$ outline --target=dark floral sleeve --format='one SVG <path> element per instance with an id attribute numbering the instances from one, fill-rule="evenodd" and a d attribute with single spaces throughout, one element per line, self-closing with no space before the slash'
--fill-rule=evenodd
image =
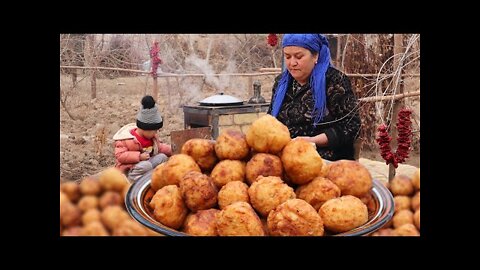
<path id="1" fill-rule="evenodd" d="M 272 106 L 274 98 L 276 87 L 277 89 L 278 81 L 280 80 L 281 76 L 281 74 L 279 75 L 275 78 L 274 83 L 272 89 L 272 94 L 270 103 L 269 107 L 267 111 L 267 114 L 271 114 Z"/>
<path id="2" fill-rule="evenodd" d="M 329 147 L 333 148 L 333 149 L 341 147 L 345 145 L 352 145 L 359 134 L 361 123 L 360 117 L 358 111 L 358 101 L 352 90 L 349 78 L 344 73 L 340 73 L 331 77 L 331 81 L 328 85 L 327 92 L 329 113 L 334 122 L 325 132 L 329 142 Z"/>

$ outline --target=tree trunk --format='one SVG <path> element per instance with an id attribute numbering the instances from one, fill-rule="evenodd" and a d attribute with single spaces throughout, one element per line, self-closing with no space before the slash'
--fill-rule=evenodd
<path id="1" fill-rule="evenodd" d="M 94 36 L 95 35 L 91 34 L 87 36 L 87 53 L 86 57 L 85 57 L 89 67 L 90 66 L 96 67 L 97 65 L 95 57 L 94 40 Z M 95 99 L 96 97 L 96 70 L 94 69 L 90 71 L 91 95 L 91 99 Z"/>

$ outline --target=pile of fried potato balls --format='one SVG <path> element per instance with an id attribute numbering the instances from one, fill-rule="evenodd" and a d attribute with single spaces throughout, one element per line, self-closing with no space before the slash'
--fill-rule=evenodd
<path id="1" fill-rule="evenodd" d="M 72 181 L 60 183 L 60 236 L 161 236 L 157 233 L 152 231 L 133 219 L 126 211 L 125 206 L 124 199 L 130 185 L 127 179 L 118 169 L 112 167 L 103 171 L 99 174 L 98 179 L 93 177 L 87 177 L 83 179 L 79 183 Z"/>
<path id="2" fill-rule="evenodd" d="M 182 146 L 180 154 L 173 155 L 168 161 L 156 167 L 153 173 L 150 187 L 155 193 L 148 205 L 153 214 L 153 218 L 171 229 L 195 236 L 319 236 L 332 235 L 349 231 L 365 224 L 375 209 L 375 203 L 371 195 L 372 178 L 368 170 L 361 164 L 355 161 L 345 160 L 326 163 L 315 149 L 315 145 L 303 139 L 291 139 L 288 128 L 271 115 L 265 115 L 254 121 L 245 134 L 238 130 L 230 129 L 223 131 L 215 141 L 203 139 L 191 139 Z"/>
<path id="3" fill-rule="evenodd" d="M 420 169 L 418 168 L 411 177 L 401 174 L 395 176 L 387 185 L 394 197 L 395 212 L 393 218 L 384 226 L 379 230 L 373 233 L 372 236 L 420 236 Z"/>

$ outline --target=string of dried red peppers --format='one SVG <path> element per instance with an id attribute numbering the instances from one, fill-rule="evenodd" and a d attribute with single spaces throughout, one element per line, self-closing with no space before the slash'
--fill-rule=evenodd
<path id="1" fill-rule="evenodd" d="M 271 46 L 273 47 L 277 45 L 278 41 L 278 38 L 276 34 L 269 34 L 267 38 L 267 43 Z"/>
<path id="2" fill-rule="evenodd" d="M 162 60 L 159 58 L 158 54 L 159 52 L 158 41 L 155 41 L 154 44 L 150 50 L 151 64 L 152 70 L 151 68 L 151 73 L 154 78 L 158 77 L 157 76 L 157 71 L 159 64 L 162 64 Z"/>
<path id="3" fill-rule="evenodd" d="M 408 109 L 404 108 L 399 111 L 398 116 L 397 124 L 396 124 L 398 132 L 397 139 L 397 149 L 395 153 L 392 153 L 390 145 L 391 138 L 387 131 L 387 127 L 383 124 L 378 127 L 378 136 L 376 140 L 380 147 L 381 154 L 382 158 L 386 161 L 386 164 L 393 164 L 396 169 L 399 163 L 403 163 L 408 157 L 410 149 L 411 144 L 412 130 L 412 123 L 410 118 L 412 111 Z"/>

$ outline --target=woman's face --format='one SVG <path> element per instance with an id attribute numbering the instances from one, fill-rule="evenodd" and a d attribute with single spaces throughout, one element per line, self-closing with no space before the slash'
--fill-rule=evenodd
<path id="1" fill-rule="evenodd" d="M 307 49 L 302 47 L 294 46 L 287 46 L 283 48 L 285 60 L 286 67 L 294 79 L 302 85 L 306 83 L 315 65 L 315 63 L 318 59 L 318 53 L 314 55 Z"/>

